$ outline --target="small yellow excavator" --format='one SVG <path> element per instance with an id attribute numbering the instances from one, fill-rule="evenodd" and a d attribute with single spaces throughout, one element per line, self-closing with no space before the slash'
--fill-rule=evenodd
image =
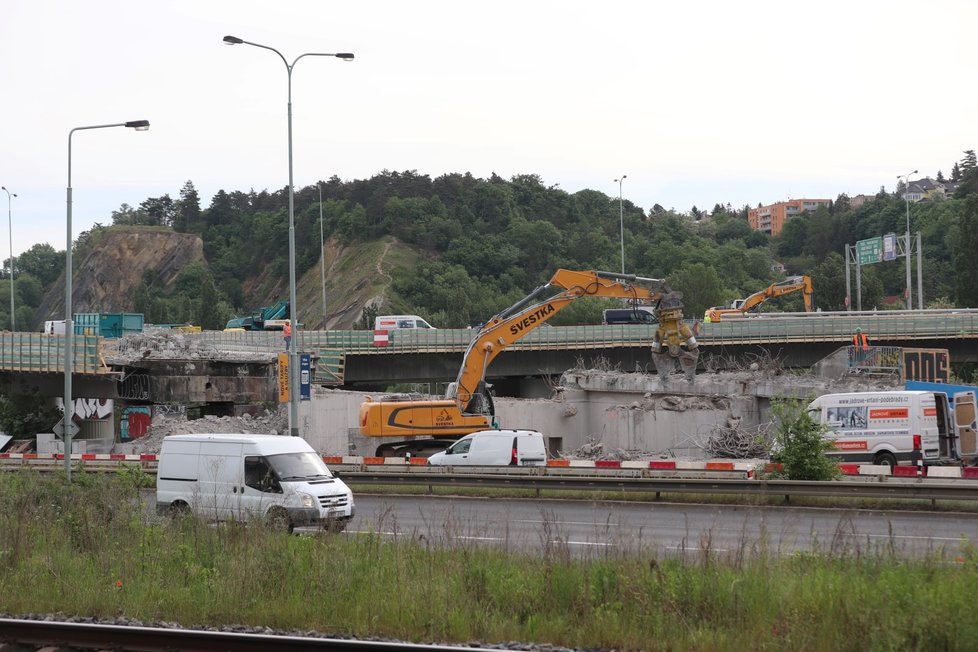
<path id="1" fill-rule="evenodd" d="M 558 312 L 577 299 L 584 297 L 607 297 L 627 299 L 635 305 L 641 303 L 656 304 L 671 292 L 664 280 L 609 272 L 558 269 L 547 284 L 539 287 L 517 303 L 487 321 L 472 340 L 465 353 L 459 374 L 442 399 L 427 399 L 384 397 L 379 400 L 368 399 L 361 404 L 359 416 L 360 434 L 370 437 L 426 437 L 419 439 L 387 443 L 378 447 L 377 456 L 401 455 L 406 452 L 424 455 L 446 448 L 452 441 L 472 432 L 495 427 L 495 412 L 489 388 L 485 380 L 487 367 L 498 354 L 536 328 L 544 324 Z"/>
<path id="2" fill-rule="evenodd" d="M 750 313 L 759 312 L 762 304 L 769 299 L 799 291 L 803 293 L 805 312 L 813 312 L 813 290 L 811 278 L 807 276 L 794 276 L 773 284 L 743 299 L 734 300 L 728 308 L 719 306 L 708 309 L 705 313 L 704 320 L 711 322 L 718 322 L 725 318 L 738 317 L 743 317 Z"/>

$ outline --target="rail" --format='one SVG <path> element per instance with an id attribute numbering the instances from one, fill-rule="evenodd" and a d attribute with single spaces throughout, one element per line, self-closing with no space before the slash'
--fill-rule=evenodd
<path id="1" fill-rule="evenodd" d="M 726 470 L 714 470 L 707 464 L 700 470 L 657 469 L 651 463 L 642 468 L 616 466 L 609 468 L 599 466 L 581 467 L 556 466 L 536 467 L 434 467 L 406 464 L 329 464 L 348 484 L 428 487 L 474 487 L 498 489 L 561 490 L 657 494 L 673 493 L 753 495 L 758 496 L 804 496 L 978 501 L 978 474 L 974 468 L 965 469 L 965 477 L 915 477 L 913 466 L 896 467 L 905 472 L 897 475 L 859 474 L 858 468 L 843 468 L 847 472 L 856 472 L 844 480 L 820 482 L 767 479 L 746 468 L 735 468 L 734 463 L 720 463 Z M 96 472 L 115 472 L 127 466 L 137 466 L 151 476 L 157 472 L 157 455 L 87 455 L 72 456 L 72 468 Z M 0 454 L 0 472 L 27 468 L 37 472 L 60 472 L 63 468 L 63 455 L 20 455 Z"/>

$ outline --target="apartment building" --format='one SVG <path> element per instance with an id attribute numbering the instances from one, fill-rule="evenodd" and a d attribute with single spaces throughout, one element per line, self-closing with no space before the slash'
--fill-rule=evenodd
<path id="1" fill-rule="evenodd" d="M 832 201 L 828 199 L 796 199 L 755 208 L 748 211 L 748 222 L 752 229 L 765 232 L 772 236 L 780 233 L 786 220 L 796 215 L 806 212 L 815 210 L 820 207 L 828 207 Z"/>

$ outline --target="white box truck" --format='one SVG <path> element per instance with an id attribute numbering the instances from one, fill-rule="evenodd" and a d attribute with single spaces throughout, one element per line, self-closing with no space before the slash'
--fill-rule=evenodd
<path id="1" fill-rule="evenodd" d="M 815 420 L 828 426 L 834 449 L 830 454 L 846 462 L 859 462 L 893 466 L 901 462 L 915 463 L 921 459 L 925 465 L 959 463 L 966 457 L 975 455 L 975 439 L 973 431 L 969 434 L 957 423 L 946 394 L 939 392 L 905 390 L 827 394 L 819 397 L 810 403 L 808 410 Z M 955 395 L 963 414 L 967 408 L 966 396 Z M 974 394 L 969 392 L 971 413 L 974 414 Z"/>
<path id="2" fill-rule="evenodd" d="M 332 473 L 308 443 L 299 437 L 245 434 L 189 434 L 164 437 L 157 468 L 157 511 L 161 513 L 188 511 L 214 522 L 230 520 L 244 522 L 257 518 L 266 518 L 290 532 L 298 526 L 330 526 L 340 531 L 355 514 L 354 497 L 346 484 Z"/>

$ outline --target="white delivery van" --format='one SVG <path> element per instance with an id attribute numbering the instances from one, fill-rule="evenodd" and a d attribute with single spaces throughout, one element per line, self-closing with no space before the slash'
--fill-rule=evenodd
<path id="1" fill-rule="evenodd" d="M 375 330 L 414 329 L 412 328 L 427 329 L 431 329 L 435 328 L 422 318 L 416 315 L 387 315 L 375 317 Z"/>
<path id="2" fill-rule="evenodd" d="M 914 462 L 921 458 L 925 464 L 938 462 L 941 457 L 940 442 L 952 436 L 946 397 L 927 391 L 880 391 L 831 394 L 821 396 L 812 401 L 808 409 L 814 420 L 827 426 L 832 430 L 828 435 L 835 448 L 830 454 L 848 462 L 861 462 L 893 466 L 900 462 Z"/>
<path id="3" fill-rule="evenodd" d="M 544 438 L 540 432 L 528 430 L 486 430 L 472 433 L 458 440 L 446 450 L 428 457 L 428 463 L 434 465 L 472 465 L 493 466 L 500 465 L 523 466 L 546 466 L 547 456 Z"/>
<path id="4" fill-rule="evenodd" d="M 246 521 L 256 518 L 267 518 L 291 532 L 295 526 L 329 525 L 341 530 L 355 514 L 354 500 L 350 488 L 329 470 L 321 458 L 304 439 L 292 436 L 241 434 L 189 434 L 164 437 L 157 472 L 157 511 L 161 513 L 188 510 L 210 521 Z"/>

